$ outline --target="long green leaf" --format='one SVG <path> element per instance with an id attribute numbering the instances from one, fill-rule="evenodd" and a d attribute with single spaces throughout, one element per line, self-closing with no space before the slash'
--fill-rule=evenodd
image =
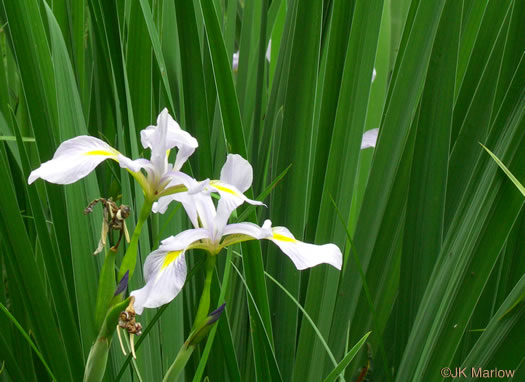
<path id="1" fill-rule="evenodd" d="M 492 318 L 479 339 L 473 346 L 469 354 L 461 365 L 471 371 L 474 369 L 489 369 L 495 367 L 501 370 L 515 370 L 521 361 L 524 350 L 524 344 L 520 341 L 515 341 L 515 338 L 522 332 L 524 323 L 523 316 L 525 312 L 525 306 L 522 305 L 510 314 L 502 317 L 504 313 L 509 311 L 512 307 L 514 303 L 525 291 L 525 277 L 522 277 Z M 470 380 L 474 380 L 472 373 L 470 373 Z M 504 357 L 501 353 L 505 353 Z"/>
<path id="2" fill-rule="evenodd" d="M 510 171 L 501 161 L 496 155 L 485 146 L 482 143 L 481 145 L 489 154 L 493 159 L 509 178 L 523 195 L 525 196 L 525 188 L 516 178 Z"/>
<path id="3" fill-rule="evenodd" d="M 340 373 L 344 371 L 344 370 L 352 360 L 364 344 L 366 340 L 370 334 L 370 332 L 368 332 L 350 349 L 343 359 L 337 366 L 337 367 L 332 370 L 322 382 L 330 382 L 335 381 L 337 377 Z"/>
<path id="4" fill-rule="evenodd" d="M 390 86 L 390 96 L 385 110 L 366 191 L 354 235 L 356 248 L 363 262 L 363 268 L 367 267 L 380 231 L 383 218 L 388 205 L 389 197 L 397 175 L 398 169 L 423 87 L 427 71 L 433 43 L 445 1 L 420 2 L 402 55 L 398 56 L 399 64 L 399 71 Z M 354 317 L 361 283 L 356 270 L 349 268 L 345 271 L 339 290 L 346 292 L 337 298 L 334 314 L 334 320 L 341 320 L 346 324 Z M 347 326 L 333 324 L 330 336 L 330 343 L 339 347 L 335 354 L 340 354 L 342 346 L 339 340 L 345 333 Z"/>
<path id="5" fill-rule="evenodd" d="M 43 364 L 46 370 L 54 381 L 58 380 L 53 374 L 43 356 L 38 349 L 29 336 L 24 330 L 13 315 L 9 311 L 1 302 L 0 304 L 0 309 L 9 319 L 14 325 L 24 338 L 29 344 L 36 354 L 37 356 Z"/>
<path id="6" fill-rule="evenodd" d="M 462 8 L 461 2 L 448 1 L 444 9 L 433 50 L 421 103 L 409 185 L 401 265 L 400 292 L 398 301 L 402 325 L 399 340 L 402 344 L 399 349 L 403 348 L 406 342 L 423 293 L 441 248 L 443 236 L 443 225 L 448 168 L 448 154 L 450 150 L 450 139 L 454 101 L 455 77 L 459 43 Z"/>

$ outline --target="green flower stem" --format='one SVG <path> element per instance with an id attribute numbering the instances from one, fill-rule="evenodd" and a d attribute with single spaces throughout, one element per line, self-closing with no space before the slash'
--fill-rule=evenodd
<path id="1" fill-rule="evenodd" d="M 95 313 L 95 322 L 97 328 L 101 326 L 111 302 L 116 285 L 114 273 L 115 266 L 116 252 L 112 250 L 106 251 L 106 253 L 103 265 L 99 277 L 97 295 Z"/>
<path id="2" fill-rule="evenodd" d="M 106 367 L 109 350 L 111 342 L 110 339 L 103 337 L 99 337 L 91 347 L 90 351 L 86 365 L 83 382 L 95 382 L 102 381 L 104 376 Z"/>
<path id="3" fill-rule="evenodd" d="M 142 229 L 143 225 L 151 212 L 153 201 L 154 200 L 146 198 L 143 205 L 136 225 L 128 247 L 125 254 L 119 271 L 118 277 L 119 281 L 129 269 L 129 280 L 132 277 L 136 264 L 138 244 L 139 239 Z"/>
<path id="4" fill-rule="evenodd" d="M 91 348 L 88 357 L 84 374 L 83 382 L 97 382 L 102 381 L 104 376 L 110 347 L 113 334 L 117 326 L 120 313 L 129 305 L 130 297 L 122 302 L 112 307 L 108 312 L 98 334 L 97 338 Z"/>
<path id="5" fill-rule="evenodd" d="M 202 321 L 206 319 L 209 311 L 210 301 L 210 290 L 213 274 L 215 268 L 216 260 L 216 256 L 208 254 L 206 261 L 205 267 L 206 271 L 206 276 L 203 289 L 199 303 L 197 312 L 192 329 L 192 331 L 196 329 Z"/>
<path id="6" fill-rule="evenodd" d="M 200 299 L 196 317 L 195 318 L 191 333 L 186 341 L 180 349 L 173 363 L 163 378 L 163 382 L 167 382 L 176 381 L 177 378 L 183 370 L 193 351 L 195 349 L 196 343 L 191 343 L 190 340 L 192 336 L 203 323 L 205 324 L 207 319 L 210 303 L 210 289 L 216 262 L 216 255 L 207 254 L 207 257 L 205 266 L 206 270 L 206 274 L 203 291 Z"/>
<path id="7" fill-rule="evenodd" d="M 195 348 L 195 345 L 188 345 L 184 343 L 177 355 L 174 362 L 166 373 L 162 381 L 165 382 L 169 382 L 176 381 L 177 378 L 183 370 L 192 353 Z"/>

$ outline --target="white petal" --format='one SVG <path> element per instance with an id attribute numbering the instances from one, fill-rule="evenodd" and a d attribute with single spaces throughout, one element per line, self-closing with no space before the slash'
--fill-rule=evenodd
<path id="1" fill-rule="evenodd" d="M 237 154 L 229 154 L 226 161 L 221 170 L 220 180 L 224 183 L 234 186 L 243 193 L 251 186 L 253 178 L 253 171 L 252 167 L 248 161 Z"/>
<path id="2" fill-rule="evenodd" d="M 224 200 L 235 205 L 232 210 L 240 205 L 245 202 L 254 205 L 266 205 L 259 201 L 250 199 L 245 196 L 238 188 L 232 185 L 224 183 L 220 181 L 211 181 L 208 187 L 209 190 L 217 192 L 222 198 L 218 201 Z"/>
<path id="3" fill-rule="evenodd" d="M 157 213 L 164 214 L 171 203 L 173 201 L 177 201 L 176 196 L 177 195 L 173 194 L 171 195 L 165 196 L 158 199 L 158 201 L 154 202 L 153 206 L 152 207 L 152 212 Z"/>
<path id="4" fill-rule="evenodd" d="M 274 227 L 272 236 L 267 238 L 279 246 L 279 247 L 292 261 L 298 270 L 310 268 L 323 263 L 329 264 L 340 270 L 342 265 L 342 254 L 339 248 L 333 244 L 317 245 L 305 243 L 295 239 L 289 230 L 284 227 Z"/>
<path id="5" fill-rule="evenodd" d="M 188 133 L 182 130 L 178 124 L 169 114 L 168 109 L 163 109 L 157 119 L 157 126 L 151 126 L 141 131 L 141 142 L 144 148 L 151 148 L 151 161 L 157 169 L 159 175 L 163 175 L 168 170 L 167 161 L 168 154 L 170 149 L 177 146 L 178 150 L 175 164 L 173 167 L 174 170 L 179 170 L 198 145 L 197 141 Z"/>
<path id="6" fill-rule="evenodd" d="M 237 234 L 249 236 L 254 238 L 258 240 L 262 239 L 267 238 L 272 235 L 272 231 L 268 230 L 263 227 L 262 228 L 255 224 L 247 222 L 237 223 L 227 225 L 224 229 L 223 234 L 224 236 Z"/>
<path id="7" fill-rule="evenodd" d="M 372 75 L 372 81 L 370 82 L 374 82 L 374 81 L 376 77 L 376 70 L 374 67 Z"/>
<path id="8" fill-rule="evenodd" d="M 181 200 L 190 218 L 194 222 L 194 217 L 197 213 L 204 227 L 208 228 L 212 232 L 213 240 L 218 240 L 233 210 L 244 202 L 256 205 L 262 205 L 263 203 L 248 198 L 242 194 L 251 186 L 253 174 L 252 168 L 248 161 L 235 154 L 229 154 L 225 163 L 221 171 L 221 181 L 211 181 L 208 186 L 203 187 L 201 194 L 212 192 L 217 192 L 221 195 L 216 212 L 213 203 L 210 198 L 203 199 L 200 208 L 198 212 L 194 211 L 195 208 L 189 199 L 185 205 L 185 201 Z"/>
<path id="9" fill-rule="evenodd" d="M 366 131 L 363 135 L 362 138 L 361 149 L 365 149 L 371 147 L 375 147 L 378 135 L 378 128 L 377 128 Z"/>
<path id="10" fill-rule="evenodd" d="M 172 201 L 177 201 L 181 203 L 195 228 L 202 227 L 213 230 L 216 214 L 215 206 L 209 193 L 205 192 L 189 193 L 191 192 L 182 192 L 160 198 L 158 202 L 154 207 L 154 211 L 162 213 L 166 211 L 168 204 Z M 188 188 L 193 191 L 196 189 Z"/>
<path id="11" fill-rule="evenodd" d="M 175 236 L 171 236 L 161 241 L 158 251 L 169 252 L 183 250 L 187 248 L 193 243 L 202 239 L 209 238 L 208 231 L 202 228 L 197 228 L 195 229 L 189 229 L 181 232 Z"/>
<path id="12" fill-rule="evenodd" d="M 176 297 L 184 285 L 187 273 L 186 261 L 184 253 L 161 252 L 157 250 L 149 255 L 144 266 L 144 271 L 146 282 L 144 287 L 138 290 L 132 291 L 131 295 L 135 297 L 135 301 L 134 308 L 137 314 L 142 314 L 144 308 L 156 308 L 168 303 Z"/>
<path id="13" fill-rule="evenodd" d="M 174 167 L 173 165 L 174 170 L 180 170 L 189 157 L 190 157 L 198 146 L 197 140 L 188 133 L 180 129 L 179 134 L 177 148 L 178 146 L 178 151 L 175 162 Z"/>
<path id="14" fill-rule="evenodd" d="M 28 179 L 28 183 L 30 184 L 39 178 L 41 178 L 52 183 L 61 184 L 70 184 L 86 176 L 93 171 L 98 164 L 109 158 L 118 161 L 119 152 L 101 140 L 93 137 L 85 136 L 79 136 L 65 141 L 59 146 L 52 159 L 44 163 L 37 169 L 32 171 Z"/>
<path id="15" fill-rule="evenodd" d="M 191 229 L 182 232 L 175 236 L 170 237 L 162 241 L 160 247 L 148 256 L 144 265 L 144 276 L 146 283 L 144 287 L 131 293 L 136 299 L 134 307 L 137 313 L 141 314 L 144 308 L 156 308 L 169 302 L 175 298 L 183 286 L 186 278 L 187 271 L 184 253 L 191 244 L 197 241 L 208 237 L 208 232 L 204 229 Z"/>
<path id="16" fill-rule="evenodd" d="M 244 202 L 254 205 L 265 205 L 261 202 L 249 199 L 233 186 L 227 185 L 220 183 L 216 183 L 209 187 L 216 189 L 221 196 L 217 206 L 217 214 L 216 223 L 218 232 L 221 232 L 224 227 L 227 223 L 234 210 Z"/>
<path id="17" fill-rule="evenodd" d="M 171 148 L 175 146 L 172 142 L 168 142 L 167 135 L 168 137 L 168 120 L 169 114 L 166 108 L 159 115 L 157 119 L 157 126 L 150 126 L 141 131 L 141 140 L 143 147 L 151 149 L 150 161 L 154 166 L 159 177 L 168 171 L 168 155 Z"/>
<path id="18" fill-rule="evenodd" d="M 152 167 L 152 165 L 150 161 L 146 159 L 142 159 L 130 160 L 132 159 L 126 157 L 121 154 L 119 154 L 117 158 L 117 159 L 119 163 L 120 167 L 128 169 L 133 172 L 139 172 L 141 168 L 145 168 L 147 169 Z"/>
<path id="19" fill-rule="evenodd" d="M 215 224 L 217 214 L 215 206 L 211 197 L 209 194 L 199 193 L 191 196 L 197 211 L 198 216 L 199 220 L 203 227 L 207 229 L 210 233 L 215 232 L 216 234 L 216 222 Z M 186 211 L 188 211 L 187 206 L 185 206 Z M 212 233 L 211 237 L 215 237 Z"/>
<path id="20" fill-rule="evenodd" d="M 251 186 L 253 178 L 253 169 L 249 162 L 237 154 L 229 154 L 226 161 L 221 170 L 220 181 L 211 181 L 209 189 L 219 193 L 221 198 L 218 203 L 217 209 L 216 232 L 220 235 L 233 211 L 244 202 L 254 205 L 263 205 L 263 203 L 255 200 L 248 199 L 243 193 Z"/>
<path id="21" fill-rule="evenodd" d="M 233 71 L 237 71 L 238 70 L 239 58 L 239 51 L 238 51 L 233 54 L 232 63 L 232 67 Z"/>
<path id="22" fill-rule="evenodd" d="M 163 181 L 167 181 L 167 186 L 166 184 L 165 189 L 176 186 L 180 185 L 184 185 L 190 193 L 196 193 L 201 191 L 207 185 L 206 181 L 199 182 L 192 177 L 180 171 L 170 171 L 164 175 Z"/>
<path id="23" fill-rule="evenodd" d="M 180 201 L 195 227 L 201 226 L 213 232 L 214 230 L 216 214 L 215 206 L 210 195 L 202 193 L 198 193 L 198 194 L 183 196 Z"/>

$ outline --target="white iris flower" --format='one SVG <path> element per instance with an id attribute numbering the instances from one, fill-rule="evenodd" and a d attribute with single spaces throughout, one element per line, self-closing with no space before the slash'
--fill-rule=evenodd
<path id="1" fill-rule="evenodd" d="M 144 148 L 149 148 L 151 152 L 150 160 L 140 159 L 132 160 L 98 138 L 87 136 L 79 136 L 65 141 L 59 146 L 52 159 L 44 163 L 37 169 L 31 172 L 28 180 L 29 184 L 40 178 L 56 184 L 71 184 L 83 178 L 93 171 L 100 163 L 107 159 L 115 160 L 123 168 L 127 169 L 141 185 L 147 198 L 153 201 L 162 195 L 162 192 L 169 193 L 166 186 L 172 181 L 178 185 L 186 182 L 189 177 L 179 171 L 198 146 L 197 140 L 188 133 L 182 130 L 175 120 L 169 115 L 168 110 L 164 109 L 157 118 L 157 126 L 150 126 L 141 131 L 141 142 Z M 168 162 L 169 151 L 174 147 L 178 148 L 176 159 L 173 165 Z M 145 170 L 147 177 L 142 173 L 141 169 Z"/>
<path id="2" fill-rule="evenodd" d="M 292 261 L 297 269 L 301 270 L 325 263 L 341 270 L 342 260 L 342 253 L 335 244 L 318 245 L 308 244 L 297 240 L 286 227 L 271 227 L 271 220 L 266 220 L 262 227 L 248 222 L 229 224 L 227 222 L 233 210 L 245 201 L 254 204 L 262 204 L 245 197 L 242 193 L 250 187 L 252 182 L 252 166 L 239 155 L 229 155 L 221 173 L 221 179 L 217 181 L 207 181 L 200 187 L 189 185 L 188 189 L 199 189 L 203 191 L 177 194 L 159 200 L 156 209 L 164 212 L 170 200 L 177 200 L 182 203 L 195 228 L 187 230 L 163 240 L 159 248 L 148 256 L 144 265 L 145 286 L 131 293 L 135 298 L 135 310 L 140 315 L 144 308 L 156 308 L 173 300 L 183 287 L 187 273 L 185 254 L 188 249 L 203 249 L 216 256 L 224 247 L 245 241 L 266 239 L 275 243 Z M 209 192 L 218 192 L 221 197 L 216 208 Z"/>
<path id="3" fill-rule="evenodd" d="M 362 149 L 371 148 L 369 147 L 375 148 L 377 140 L 379 128 L 375 128 L 365 132 L 362 137 L 361 148 Z"/>

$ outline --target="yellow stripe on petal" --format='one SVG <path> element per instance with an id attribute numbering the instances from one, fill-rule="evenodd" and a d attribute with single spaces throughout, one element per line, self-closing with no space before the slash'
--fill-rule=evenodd
<path id="1" fill-rule="evenodd" d="M 176 260 L 178 256 L 182 253 L 182 250 L 178 251 L 175 251 L 169 252 L 166 256 L 164 261 L 161 267 L 161 271 L 165 269 L 168 266 L 174 261 Z"/>
<path id="2" fill-rule="evenodd" d="M 239 194 L 233 190 L 230 189 L 224 186 L 217 184 L 213 184 L 214 187 L 219 190 L 233 195 L 235 196 L 239 196 Z"/>
<path id="3" fill-rule="evenodd" d="M 85 153 L 85 155 L 90 156 L 115 156 L 116 154 L 112 152 L 104 150 L 93 150 Z"/>
<path id="4" fill-rule="evenodd" d="M 286 242 L 290 242 L 294 243 L 298 241 L 297 240 L 293 238 L 282 235 L 277 233 L 273 233 L 273 237 L 271 237 L 275 240 Z"/>

